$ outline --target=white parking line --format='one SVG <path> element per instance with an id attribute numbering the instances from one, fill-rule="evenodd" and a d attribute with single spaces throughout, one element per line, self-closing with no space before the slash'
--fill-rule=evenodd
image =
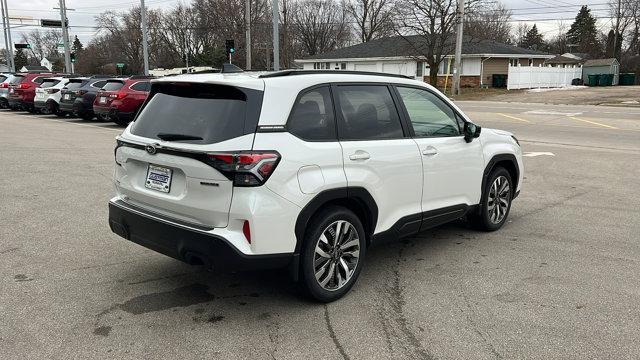
<path id="1" fill-rule="evenodd" d="M 525 157 L 529 157 L 546 156 L 555 156 L 555 154 L 551 152 L 527 152 L 521 156 Z"/>

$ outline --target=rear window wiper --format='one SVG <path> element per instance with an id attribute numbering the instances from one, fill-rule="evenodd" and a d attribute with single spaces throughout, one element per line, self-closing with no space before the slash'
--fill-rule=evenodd
<path id="1" fill-rule="evenodd" d="M 171 141 L 190 140 L 203 140 L 203 138 L 198 136 L 182 134 L 164 133 L 158 133 L 156 136 L 160 139 L 164 141 Z"/>

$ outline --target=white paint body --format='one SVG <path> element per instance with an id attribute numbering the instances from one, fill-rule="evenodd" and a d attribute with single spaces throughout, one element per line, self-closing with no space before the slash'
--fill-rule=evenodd
<path id="1" fill-rule="evenodd" d="M 116 196 L 111 201 L 121 200 L 153 213 L 177 220 L 213 228 L 210 233 L 223 237 L 245 255 L 293 253 L 296 245 L 295 225 L 300 211 L 322 191 L 353 186 L 363 187 L 371 194 L 378 206 L 378 217 L 374 233 L 388 230 L 403 217 L 456 204 L 476 205 L 480 202 L 483 173 L 490 159 L 496 154 L 514 154 L 519 166 L 518 192 L 523 178 L 522 152 L 509 132 L 483 129 L 479 138 L 467 143 L 462 136 L 420 139 L 408 137 L 391 140 L 340 141 L 311 142 L 302 140 L 288 132 L 258 132 L 218 143 L 205 145 L 161 141 L 131 134 L 131 125 L 119 136 L 123 140 L 143 145 L 155 143 L 180 149 L 202 152 L 249 150 L 276 150 L 282 157 L 274 172 L 264 185 L 256 187 L 235 187 L 218 171 L 196 160 L 165 154 L 148 155 L 144 150 L 120 147 L 117 151 L 114 178 Z M 320 84 L 351 82 L 401 84 L 421 87 L 438 94 L 437 90 L 421 81 L 389 76 L 329 73 L 262 78 L 253 73 L 187 75 L 158 79 L 153 82 L 182 81 L 230 85 L 264 91 L 258 126 L 285 126 L 298 94 L 305 89 Z M 149 163 L 175 169 L 171 192 L 167 194 L 144 188 L 144 174 Z M 241 232 L 244 219 L 250 221 L 252 240 L 249 244 Z M 471 121 L 448 98 L 439 96 L 467 121 Z M 218 187 L 202 187 L 200 181 L 216 181 Z M 350 156 L 367 152 L 368 157 L 354 160 Z M 438 154 L 425 154 L 435 148 Z"/>

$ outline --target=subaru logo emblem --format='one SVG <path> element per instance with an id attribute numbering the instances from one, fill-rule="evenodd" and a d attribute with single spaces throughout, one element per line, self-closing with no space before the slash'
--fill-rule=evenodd
<path id="1" fill-rule="evenodd" d="M 145 147 L 146 152 L 151 155 L 154 155 L 156 152 L 157 151 L 155 146 L 150 144 Z"/>

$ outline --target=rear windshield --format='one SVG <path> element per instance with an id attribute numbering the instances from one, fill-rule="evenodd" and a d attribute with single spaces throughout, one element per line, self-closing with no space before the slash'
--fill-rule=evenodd
<path id="1" fill-rule="evenodd" d="M 222 85 L 198 84 L 187 83 L 167 84 L 158 83 L 153 86 L 149 100 L 137 117 L 131 129 L 133 134 L 149 138 L 158 138 L 157 134 L 169 134 L 199 136 L 203 140 L 180 140 L 184 142 L 200 144 L 208 144 L 220 142 L 254 132 L 256 128 L 262 100 L 262 92 L 257 90 L 245 89 Z"/>
<path id="2" fill-rule="evenodd" d="M 10 84 L 17 84 L 21 82 L 26 77 L 19 75 L 14 75 L 13 79 L 11 80 Z"/>
<path id="3" fill-rule="evenodd" d="M 41 88 L 45 88 L 53 86 L 59 83 L 61 81 L 59 80 L 47 79 L 42 82 L 40 86 Z"/>
<path id="4" fill-rule="evenodd" d="M 112 91 L 119 90 L 124 84 L 123 82 L 115 81 L 108 81 L 102 88 L 102 90 L 107 91 Z"/>
<path id="5" fill-rule="evenodd" d="M 70 90 L 74 90 L 79 88 L 82 87 L 85 82 L 83 81 L 75 81 L 71 80 L 66 86 L 66 89 Z"/>
<path id="6" fill-rule="evenodd" d="M 0 82 L 5 82 L 3 81 L 7 79 L 7 76 L 1 75 L 0 76 Z"/>

